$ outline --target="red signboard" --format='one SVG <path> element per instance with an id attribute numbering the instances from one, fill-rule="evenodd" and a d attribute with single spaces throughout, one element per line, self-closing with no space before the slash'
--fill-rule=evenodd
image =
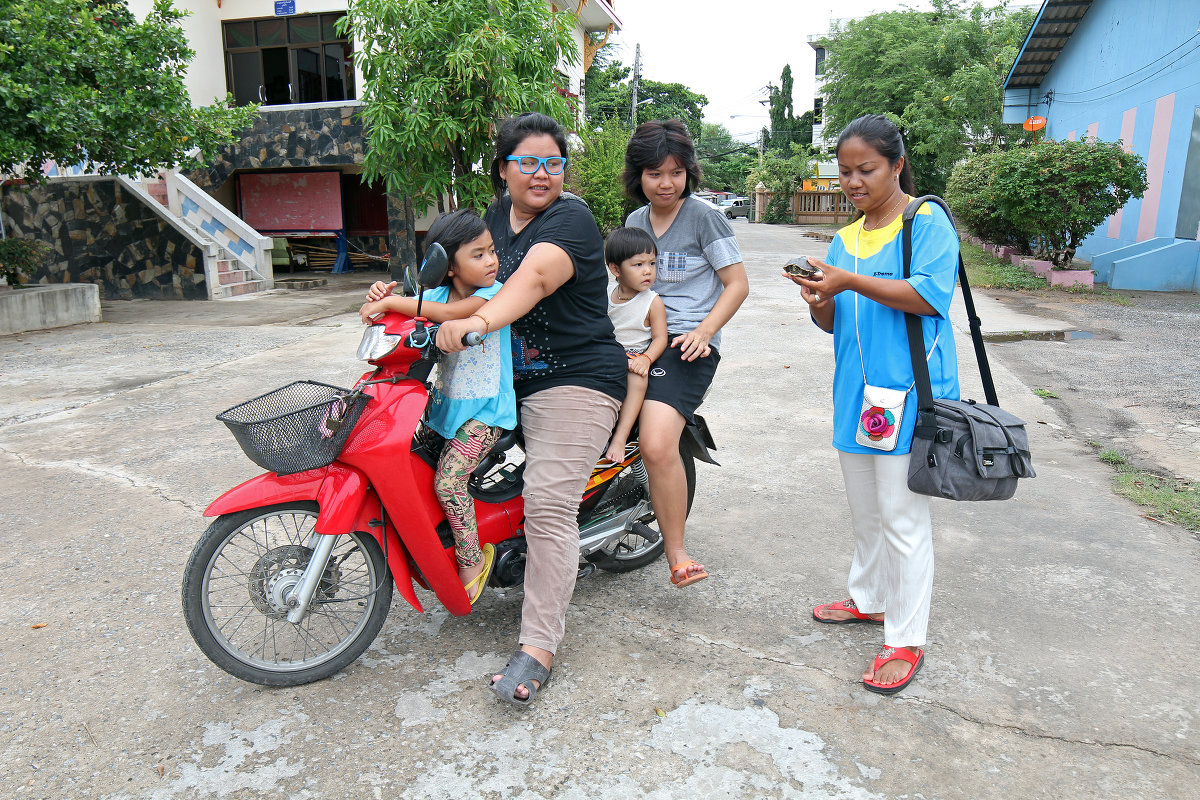
<path id="1" fill-rule="evenodd" d="M 343 218 L 341 188 L 341 173 L 337 171 L 290 171 L 265 173 L 244 173 L 239 176 L 240 210 L 242 218 L 255 229 L 263 233 L 335 231 L 343 229 Z"/>

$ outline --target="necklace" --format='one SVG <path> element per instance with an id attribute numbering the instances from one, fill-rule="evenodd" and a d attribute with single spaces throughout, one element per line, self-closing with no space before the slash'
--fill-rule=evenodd
<path id="1" fill-rule="evenodd" d="M 902 193 L 895 204 L 886 213 L 883 218 L 885 222 L 890 220 L 892 216 L 901 203 L 907 200 L 907 195 Z M 878 230 L 879 227 L 882 227 L 882 223 L 874 228 L 868 227 L 866 217 L 864 213 L 862 228 L 867 231 Z"/>
<path id="2" fill-rule="evenodd" d="M 633 299 L 636 294 L 631 296 L 627 298 L 623 296 L 621 291 L 619 283 L 614 290 L 614 294 L 617 301 L 621 303 L 627 302 Z"/>

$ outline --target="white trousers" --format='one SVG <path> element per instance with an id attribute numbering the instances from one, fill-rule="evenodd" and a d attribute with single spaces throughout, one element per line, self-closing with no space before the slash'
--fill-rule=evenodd
<path id="1" fill-rule="evenodd" d="M 884 645 L 894 647 L 925 645 L 926 640 L 934 571 L 934 559 L 928 497 L 911 492 L 907 486 L 909 455 L 839 453 L 855 537 L 855 549 L 848 580 L 849 594 L 862 613 L 884 613 Z"/>

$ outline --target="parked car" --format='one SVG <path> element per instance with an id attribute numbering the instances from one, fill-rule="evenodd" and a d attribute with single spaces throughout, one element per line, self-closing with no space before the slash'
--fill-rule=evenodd
<path id="1" fill-rule="evenodd" d="M 747 198 L 731 198 L 720 202 L 719 208 L 729 220 L 738 217 L 748 217 L 749 207 L 749 202 Z"/>

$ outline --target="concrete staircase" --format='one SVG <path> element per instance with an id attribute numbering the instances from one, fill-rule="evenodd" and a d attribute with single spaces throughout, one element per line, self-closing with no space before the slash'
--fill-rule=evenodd
<path id="1" fill-rule="evenodd" d="M 199 246 L 204 253 L 204 266 L 209 299 L 226 299 L 271 289 L 274 279 L 271 257 L 272 238 L 261 235 L 232 212 L 212 199 L 208 194 L 177 172 L 162 172 L 156 178 L 120 179 L 148 205 Z"/>
<path id="2" fill-rule="evenodd" d="M 230 258 L 217 258 L 216 263 L 217 287 L 210 287 L 210 296 L 214 299 L 221 299 L 260 292 L 264 289 L 265 282 L 248 269 L 241 268 L 240 262 Z"/>

